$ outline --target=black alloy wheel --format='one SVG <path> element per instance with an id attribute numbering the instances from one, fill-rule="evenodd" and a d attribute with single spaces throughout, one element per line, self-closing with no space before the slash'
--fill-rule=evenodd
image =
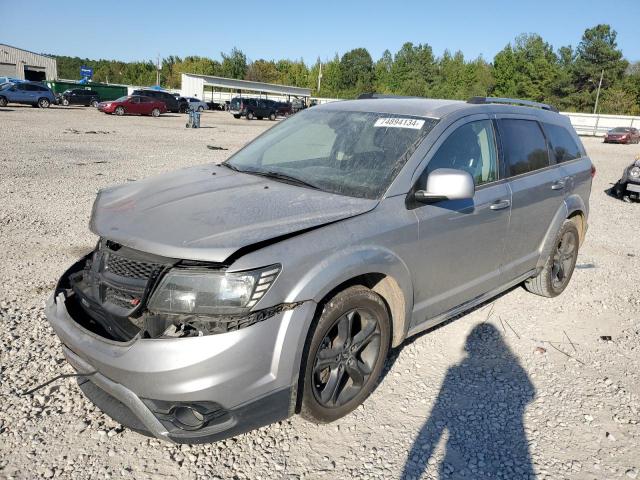
<path id="1" fill-rule="evenodd" d="M 333 421 L 349 413 L 362 403 L 374 389 L 384 366 L 389 347 L 391 334 L 390 319 L 386 305 L 381 297 L 364 286 L 355 285 L 340 292 L 326 303 L 305 349 L 304 380 L 300 412 L 303 417 L 316 423 L 324 423 Z"/>

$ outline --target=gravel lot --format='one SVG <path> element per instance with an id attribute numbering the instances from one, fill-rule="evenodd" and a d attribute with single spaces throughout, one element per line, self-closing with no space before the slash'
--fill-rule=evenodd
<path id="1" fill-rule="evenodd" d="M 583 140 L 598 170 L 592 190 L 590 228 L 568 291 L 556 299 L 537 298 L 518 287 L 488 305 L 409 342 L 393 353 L 388 372 L 373 395 L 354 413 L 334 424 L 314 426 L 297 417 L 217 444 L 196 446 L 173 446 L 124 430 L 85 400 L 73 379 L 64 379 L 26 398 L 18 394 L 56 374 L 73 372 L 64 362 L 59 342 L 43 316 L 43 304 L 59 275 L 78 257 L 93 248 L 96 240 L 86 225 L 97 189 L 196 164 L 222 160 L 244 143 L 270 126 L 272 122 L 236 120 L 224 112 L 204 112 L 201 130 L 186 130 L 184 115 L 166 115 L 158 119 L 143 117 L 111 117 L 86 108 L 53 108 L 46 110 L 11 105 L 0 112 L 0 478 L 338 478 L 538 478 L 561 479 L 640 478 L 640 204 L 625 204 L 604 193 L 640 150 L 640 146 L 604 145 L 594 138 Z M 219 146 L 229 150 L 209 150 L 206 145 Z"/>

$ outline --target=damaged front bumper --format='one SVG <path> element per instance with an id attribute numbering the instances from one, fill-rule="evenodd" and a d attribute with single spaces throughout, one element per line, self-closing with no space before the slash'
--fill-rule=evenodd
<path id="1" fill-rule="evenodd" d="M 47 301 L 46 315 L 63 344 L 64 354 L 71 365 L 80 373 L 88 373 L 79 382 L 82 390 L 98 407 L 124 425 L 142 433 L 178 443 L 199 443 L 220 440 L 285 418 L 294 413 L 300 353 L 308 326 L 315 310 L 314 302 L 304 302 L 291 309 L 275 313 L 265 320 L 245 328 L 217 335 L 179 338 L 141 338 L 137 336 L 128 341 L 113 341 L 84 328 L 83 319 L 77 318 L 83 312 L 71 305 L 76 299 L 60 290 Z"/>

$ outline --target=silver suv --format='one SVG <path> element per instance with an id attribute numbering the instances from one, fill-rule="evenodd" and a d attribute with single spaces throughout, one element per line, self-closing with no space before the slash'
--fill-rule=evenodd
<path id="1" fill-rule="evenodd" d="M 72 266 L 62 277 L 46 307 L 47 317 L 61 340 L 67 361 L 78 371 L 81 390 L 103 411 L 134 430 L 178 443 L 198 443 L 219 440 L 299 413 L 313 422 L 329 422 L 346 415 L 366 399 L 378 382 L 388 351 L 408 337 L 455 316 L 522 282 L 530 292 L 550 298 L 561 293 L 569 283 L 587 227 L 588 203 L 594 169 L 568 119 L 546 105 L 507 99 L 474 98 L 468 102 L 371 96 L 365 99 L 332 103 L 305 110 L 268 130 L 222 164 L 199 166 L 100 191 L 95 202 L 89 227 L 99 238 L 95 251 Z"/>

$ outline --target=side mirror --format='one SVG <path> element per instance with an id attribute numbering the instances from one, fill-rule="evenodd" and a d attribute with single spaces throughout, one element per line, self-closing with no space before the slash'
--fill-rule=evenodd
<path id="1" fill-rule="evenodd" d="M 445 200 L 460 200 L 473 198 L 475 190 L 475 186 L 473 178 L 468 172 L 455 169 L 442 168 L 435 170 L 428 175 L 425 190 L 419 190 L 414 193 L 415 200 L 421 203 L 432 203 Z"/>

